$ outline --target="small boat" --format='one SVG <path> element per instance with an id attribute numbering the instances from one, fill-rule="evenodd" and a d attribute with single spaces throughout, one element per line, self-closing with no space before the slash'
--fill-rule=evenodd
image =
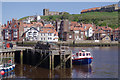
<path id="1" fill-rule="evenodd" d="M 7 72 L 12 71 L 15 67 L 15 63 L 14 65 L 12 60 L 10 60 L 6 63 L 4 63 L 0 65 L 0 73 L 2 71 Z M 7 58 L 8 58 L 8 57 L 7 56 Z M 10 58 L 10 57 L 9 56 L 9 58 Z"/>
<path id="2" fill-rule="evenodd" d="M 90 52 L 88 52 L 85 50 L 80 50 L 79 52 L 72 55 L 72 63 L 77 65 L 90 64 L 91 64 L 93 57 L 92 57 Z"/>

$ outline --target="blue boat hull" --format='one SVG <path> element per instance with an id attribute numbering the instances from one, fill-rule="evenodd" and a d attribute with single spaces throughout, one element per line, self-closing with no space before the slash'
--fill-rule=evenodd
<path id="1" fill-rule="evenodd" d="M 11 71 L 16 67 L 14 66 L 10 67 L 5 69 L 6 68 L 4 68 L 0 70 L 1 71 L 7 72 Z"/>
<path id="2" fill-rule="evenodd" d="M 91 58 L 86 58 L 84 59 L 80 59 L 72 60 L 72 63 L 78 65 L 80 65 L 91 64 L 92 60 Z"/>

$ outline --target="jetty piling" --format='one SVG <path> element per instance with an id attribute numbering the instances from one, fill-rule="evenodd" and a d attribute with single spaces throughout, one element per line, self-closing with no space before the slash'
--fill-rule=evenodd
<path id="1" fill-rule="evenodd" d="M 66 50 L 62 51 L 58 49 L 58 50 L 42 49 L 38 49 L 24 48 L 22 47 L 18 49 L 5 49 L 2 51 L 0 51 L 0 58 L 3 57 L 12 57 L 13 59 L 13 63 L 22 64 L 20 65 L 24 64 L 33 65 L 31 66 L 39 67 L 50 68 L 48 69 L 52 70 L 60 68 L 59 69 L 65 68 L 69 68 L 73 67 L 70 65 L 72 64 L 71 55 L 72 54 L 70 50 Z"/>

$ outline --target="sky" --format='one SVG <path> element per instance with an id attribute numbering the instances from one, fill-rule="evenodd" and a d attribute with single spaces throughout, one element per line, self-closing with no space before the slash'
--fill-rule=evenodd
<path id="1" fill-rule="evenodd" d="M 8 2 L 6 1 L 8 0 L 2 2 L 2 17 L 0 21 L 3 24 L 7 23 L 8 19 L 9 21 L 13 19 L 11 18 L 19 19 L 26 16 L 32 16 L 37 14 L 39 15 L 43 15 L 43 9 L 46 8 L 50 10 L 51 11 L 56 11 L 63 12 L 61 11 L 69 12 L 71 14 L 80 14 L 81 10 L 95 7 L 99 7 L 113 4 L 115 4 L 118 2 Z M 1 16 L 1 12 L 0 14 Z"/>

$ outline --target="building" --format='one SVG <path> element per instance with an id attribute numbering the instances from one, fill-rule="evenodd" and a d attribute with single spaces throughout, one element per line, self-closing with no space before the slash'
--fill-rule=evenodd
<path id="1" fill-rule="evenodd" d="M 73 38 L 69 38 L 68 36 L 70 35 L 74 36 L 72 35 L 74 34 L 70 33 L 70 24 L 68 20 L 64 20 L 62 21 L 61 22 L 60 27 L 59 38 L 64 41 L 71 40 L 73 40 Z"/>
<path id="2" fill-rule="evenodd" d="M 43 24 L 38 22 L 35 22 L 31 24 L 24 24 L 23 28 L 24 26 L 24 32 L 23 37 L 24 37 L 23 41 L 40 41 L 53 42 L 57 42 L 58 40 L 58 31 L 57 33 L 53 25 L 51 24 L 47 24 L 43 26 Z"/>
<path id="3" fill-rule="evenodd" d="M 2 30 L 3 40 L 8 41 L 18 41 L 19 39 L 19 26 L 17 20 L 13 19 L 11 20 L 13 21 L 8 22 L 10 21 L 7 21 L 7 25 L 5 24 L 6 25 L 2 25 Z"/>
<path id="4" fill-rule="evenodd" d="M 53 42 L 58 42 L 58 32 L 55 32 L 57 31 L 53 28 L 55 27 L 53 26 L 49 24 L 40 29 L 39 36 L 39 41 Z"/>
<path id="5" fill-rule="evenodd" d="M 38 29 L 34 27 L 29 27 L 31 28 L 24 28 L 24 32 L 25 30 L 24 35 L 25 37 L 23 41 L 38 41 L 40 39 L 38 38 L 39 30 Z"/>
<path id="6" fill-rule="evenodd" d="M 94 31 L 92 39 L 95 40 L 102 40 L 103 37 L 106 36 L 105 32 L 100 28 L 102 27 L 97 26 L 95 28 L 94 26 Z"/>
<path id="7" fill-rule="evenodd" d="M 119 27 L 113 30 L 113 40 L 118 41 L 120 38 L 120 28 Z"/>
<path id="8" fill-rule="evenodd" d="M 41 17 L 39 16 L 41 15 L 37 15 L 33 16 L 29 16 L 21 21 L 23 21 L 23 23 L 31 23 L 33 21 L 40 22 Z"/>
<path id="9" fill-rule="evenodd" d="M 94 28 L 93 24 L 81 24 L 81 26 L 84 30 L 85 32 L 85 36 L 88 37 L 92 37 L 94 32 L 93 33 Z"/>
<path id="10" fill-rule="evenodd" d="M 53 15 L 62 15 L 66 12 L 59 12 L 53 11 L 49 11 L 49 9 L 43 9 L 43 14 L 44 16 Z"/>
<path id="11" fill-rule="evenodd" d="M 102 30 L 105 32 L 106 36 L 108 36 L 112 39 L 110 40 L 113 40 L 113 29 L 107 26 L 102 26 L 101 29 Z"/>
<path id="12" fill-rule="evenodd" d="M 119 9 L 118 4 L 115 4 L 106 6 L 91 8 L 82 10 L 81 13 L 82 15 L 82 13 L 95 12 L 109 12 L 118 11 Z"/>

